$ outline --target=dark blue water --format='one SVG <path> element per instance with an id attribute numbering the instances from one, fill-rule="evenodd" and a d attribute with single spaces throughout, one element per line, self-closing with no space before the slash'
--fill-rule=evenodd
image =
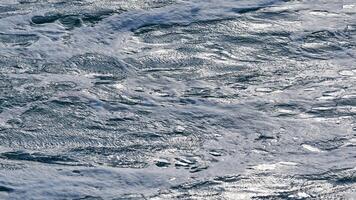
<path id="1" fill-rule="evenodd" d="M 0 0 L 0 199 L 205 199 L 356 199 L 356 2 L 352 0 L 334 1 L 316 0 L 45 0 Z"/>

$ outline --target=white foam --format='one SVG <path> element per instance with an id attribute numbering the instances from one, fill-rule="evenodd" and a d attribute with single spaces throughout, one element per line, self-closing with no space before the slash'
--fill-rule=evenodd
<path id="1" fill-rule="evenodd" d="M 324 152 L 316 147 L 310 146 L 312 145 L 303 144 L 302 147 L 307 150 L 313 152 L 319 152 L 317 153 Z"/>

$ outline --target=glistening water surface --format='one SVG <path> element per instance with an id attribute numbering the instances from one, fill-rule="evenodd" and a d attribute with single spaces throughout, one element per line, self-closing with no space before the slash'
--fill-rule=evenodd
<path id="1" fill-rule="evenodd" d="M 75 0 L 0 0 L 0 199 L 202 199 L 356 199 L 356 0 Z"/>

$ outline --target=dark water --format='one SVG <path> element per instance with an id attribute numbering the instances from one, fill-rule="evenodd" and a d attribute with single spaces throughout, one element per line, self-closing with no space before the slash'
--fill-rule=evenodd
<path id="1" fill-rule="evenodd" d="M 356 2 L 351 0 L 103 0 L 0 0 L 0 199 L 262 199 L 356 199 Z"/>

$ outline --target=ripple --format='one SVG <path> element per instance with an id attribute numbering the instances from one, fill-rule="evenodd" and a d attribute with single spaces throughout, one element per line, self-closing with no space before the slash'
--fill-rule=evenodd
<path id="1" fill-rule="evenodd" d="M 346 199 L 353 196 L 355 187 L 354 168 L 356 96 L 355 77 L 355 18 L 350 1 L 342 3 L 333 1 L 235 0 L 187 1 L 165 0 L 100 0 L 67 1 L 59 0 L 2 0 L 0 4 L 0 157 L 0 199 L 24 199 L 31 197 L 37 199 L 270 199 Z"/>
<path id="2" fill-rule="evenodd" d="M 0 33 L 0 42 L 2 43 L 15 45 L 28 46 L 34 43 L 39 40 L 39 36 L 38 36 L 34 34 L 10 34 Z"/>
<path id="3" fill-rule="evenodd" d="M 65 164 L 73 163 L 77 162 L 75 160 L 59 155 L 61 156 L 56 156 L 44 155 L 40 153 L 33 153 L 21 152 L 17 151 L 19 152 L 8 152 L 2 153 L 1 152 L 0 157 L 4 159 L 13 160 L 28 161 L 44 163 L 49 164 Z"/>
<path id="4" fill-rule="evenodd" d="M 4 186 L 0 186 L 0 192 L 12 192 L 15 190 L 9 187 Z"/>
<path id="5" fill-rule="evenodd" d="M 94 24 L 99 22 L 105 18 L 118 12 L 116 12 L 111 10 L 101 10 L 103 11 L 98 10 L 100 11 L 90 13 L 86 13 L 79 15 L 72 14 L 66 13 L 67 14 L 57 13 L 46 13 L 46 14 L 42 16 L 38 15 L 31 18 L 31 22 L 38 25 L 41 25 L 49 23 L 53 23 L 57 21 L 67 29 L 70 30 L 77 27 L 81 27 L 83 23 Z"/>
<path id="6" fill-rule="evenodd" d="M 75 56 L 71 58 L 67 61 L 67 66 L 73 70 L 79 70 L 88 73 L 108 74 L 112 75 L 121 79 L 125 78 L 127 74 L 127 70 L 123 63 L 119 62 L 119 61 L 112 57 L 107 56 L 98 54 L 88 54 L 90 53 L 82 55 Z"/>

